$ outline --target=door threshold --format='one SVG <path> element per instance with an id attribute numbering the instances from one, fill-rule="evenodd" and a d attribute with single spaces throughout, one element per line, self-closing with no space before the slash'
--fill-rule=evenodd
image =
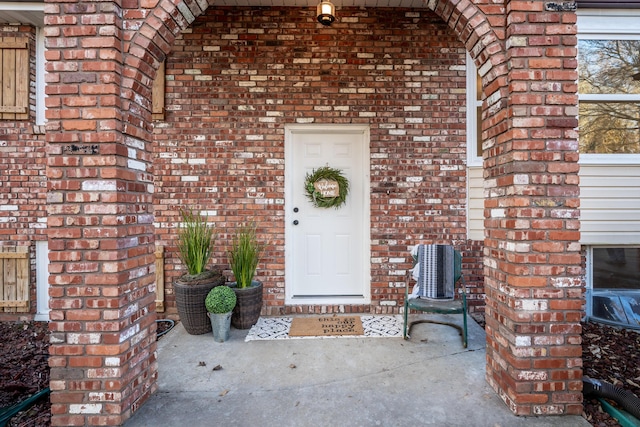
<path id="1" fill-rule="evenodd" d="M 304 304 L 309 305 L 368 305 L 371 303 L 371 299 L 363 295 L 339 295 L 341 296 L 333 295 L 329 296 L 325 295 L 306 295 L 304 296 L 294 296 L 286 299 L 285 304 L 288 305 L 300 305 Z"/>

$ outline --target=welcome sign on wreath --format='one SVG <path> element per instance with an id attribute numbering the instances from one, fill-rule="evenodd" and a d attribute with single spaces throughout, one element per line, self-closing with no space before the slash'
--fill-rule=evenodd
<path id="1" fill-rule="evenodd" d="M 325 208 L 333 207 L 338 208 L 344 204 L 349 190 L 349 182 L 343 174 L 341 170 L 326 166 L 313 170 L 312 173 L 306 175 L 305 184 L 306 196 L 316 207 Z"/>

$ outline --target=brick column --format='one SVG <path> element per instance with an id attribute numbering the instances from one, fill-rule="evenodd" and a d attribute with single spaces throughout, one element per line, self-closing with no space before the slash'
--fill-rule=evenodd
<path id="1" fill-rule="evenodd" d="M 123 133 L 125 116 L 121 103 L 123 64 L 121 5 L 114 1 L 66 2 L 51 1 L 46 4 L 47 88 L 48 193 L 47 197 L 50 257 L 51 339 L 50 357 L 51 377 L 52 425 L 120 425 L 129 417 L 133 409 L 156 389 L 153 230 L 151 208 L 152 189 L 146 140 Z"/>
<path id="2" fill-rule="evenodd" d="M 509 65 L 507 94 L 486 111 L 491 116 L 488 145 L 485 155 L 485 173 L 487 188 L 485 207 L 486 226 L 485 259 L 487 354 L 487 380 L 507 404 L 517 415 L 560 414 L 579 414 L 582 410 L 581 328 L 580 323 L 583 294 L 581 279 L 579 232 L 579 204 L 577 136 L 576 36 L 575 13 L 545 11 L 545 2 L 517 1 L 507 1 L 506 49 Z"/>

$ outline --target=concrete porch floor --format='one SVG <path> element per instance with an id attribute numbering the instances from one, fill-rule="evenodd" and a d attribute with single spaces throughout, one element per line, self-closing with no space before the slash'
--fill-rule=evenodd
<path id="1" fill-rule="evenodd" d="M 158 342 L 159 390 L 125 423 L 127 427 L 150 426 L 258 426 L 262 427 L 309 426 L 416 426 L 420 425 L 480 427 L 555 426 L 591 426 L 584 418 L 578 416 L 520 417 L 513 415 L 485 381 L 485 331 L 469 317 L 469 348 L 463 349 L 457 330 L 447 326 L 431 324 L 414 325 L 410 342 L 399 338 L 359 338 L 299 339 L 243 342 L 248 330 L 232 329 L 229 342 L 216 343 L 211 334 L 192 336 L 179 324 Z M 431 316 L 435 319 L 461 321 L 461 316 Z M 412 319 L 428 318 L 422 314 Z"/>

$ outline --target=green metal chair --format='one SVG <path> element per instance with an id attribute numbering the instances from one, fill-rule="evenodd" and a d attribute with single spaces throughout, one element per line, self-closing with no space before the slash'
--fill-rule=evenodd
<path id="1" fill-rule="evenodd" d="M 404 312 L 404 326 L 403 335 L 405 340 L 410 339 L 410 331 L 412 326 L 419 323 L 433 323 L 451 326 L 459 330 L 462 338 L 464 348 L 467 348 L 468 341 L 467 326 L 467 308 L 466 289 L 462 272 L 462 255 L 450 245 L 427 245 L 421 244 L 414 247 L 414 268 L 409 272 L 405 289 Z M 463 327 L 453 323 L 422 319 L 408 323 L 408 315 L 410 310 L 414 310 L 427 313 L 446 314 L 463 314 Z M 416 280 L 416 289 L 409 295 L 409 287 L 412 277 Z M 454 298 L 455 288 L 458 283 L 459 299 Z"/>

